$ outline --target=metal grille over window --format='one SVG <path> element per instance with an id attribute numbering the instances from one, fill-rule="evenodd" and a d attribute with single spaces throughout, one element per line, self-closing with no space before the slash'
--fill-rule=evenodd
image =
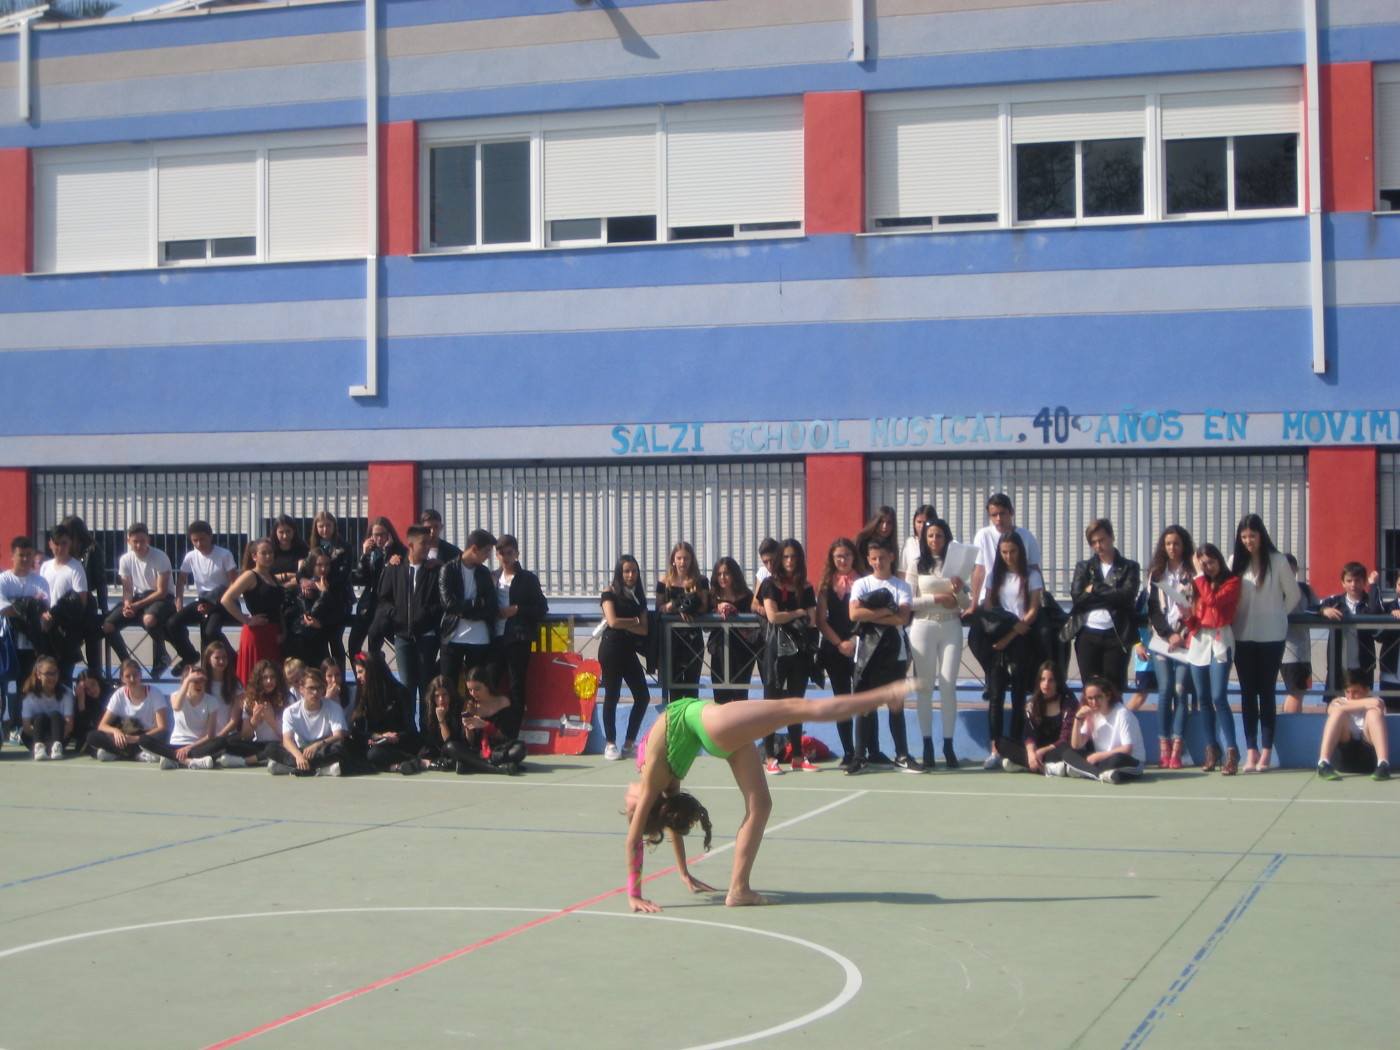
<path id="1" fill-rule="evenodd" d="M 641 565 L 648 590 L 664 569 L 672 545 L 681 538 L 694 544 L 701 570 L 707 574 L 719 556 L 735 556 L 751 579 L 758 544 L 763 538 L 805 535 L 805 475 L 800 461 L 744 461 L 613 466 L 525 467 L 441 467 L 422 470 L 422 505 L 442 511 L 445 537 L 459 545 L 469 530 L 479 527 L 515 535 L 522 544 L 522 562 L 539 575 L 547 594 L 560 597 L 594 597 L 607 585 L 617 556 L 633 553 Z"/>

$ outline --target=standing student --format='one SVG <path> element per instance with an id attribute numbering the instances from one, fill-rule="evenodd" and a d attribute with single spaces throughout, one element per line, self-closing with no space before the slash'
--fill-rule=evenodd
<path id="1" fill-rule="evenodd" d="M 29 677 L 38 655 L 48 648 L 49 596 L 47 581 L 35 569 L 36 554 L 33 540 L 27 536 L 17 536 L 11 542 L 11 568 L 0 574 L 0 615 L 5 618 L 4 628 L 10 633 L 16 648 L 16 682 L 22 682 Z M 19 718 L 18 695 L 16 691 L 13 704 L 7 706 L 4 715 L 4 729 L 6 733 L 17 724 Z"/>
<path id="2" fill-rule="evenodd" d="M 1093 556 L 1079 562 L 1074 570 L 1071 587 L 1072 601 L 1071 623 L 1076 657 L 1082 679 L 1098 676 L 1107 677 L 1121 693 L 1126 688 L 1128 667 L 1132 650 L 1138 639 L 1134 611 L 1141 584 L 1140 565 L 1122 555 L 1116 547 L 1113 527 L 1108 518 L 1098 518 L 1085 527 L 1085 536 Z"/>
<path id="3" fill-rule="evenodd" d="M 1025 551 L 1027 570 L 1039 574 L 1041 569 L 1041 552 L 1036 538 L 1027 530 L 1015 524 L 1014 504 L 1005 493 L 997 493 L 987 498 L 986 509 L 989 524 L 974 534 L 973 545 L 978 549 L 971 586 L 973 607 L 981 606 L 985 599 L 986 584 L 998 561 L 1000 544 L 1014 533 L 1018 536 Z"/>
<path id="4" fill-rule="evenodd" d="M 948 547 L 953 541 L 951 525 L 929 513 L 917 545 L 917 555 L 905 578 L 910 585 L 914 615 L 909 631 L 915 666 L 921 685 L 917 695 L 918 714 L 923 742 L 923 765 L 931 770 L 935 763 L 932 729 L 932 692 L 936 685 L 939 692 L 944 756 L 950 770 L 959 767 L 952 742 L 957 718 L 957 680 L 963 645 L 961 614 L 971 605 L 963 579 L 945 574 L 944 563 Z"/>
<path id="5" fill-rule="evenodd" d="M 341 628 L 336 626 L 341 599 L 333 579 L 333 559 L 323 550 L 317 549 L 308 554 L 305 563 L 307 576 L 299 578 L 297 592 L 287 611 L 284 651 L 310 665 L 318 665 L 330 655 L 332 639 Z"/>
<path id="6" fill-rule="evenodd" d="M 1327 696 L 1343 691 L 1347 672 L 1355 671 L 1365 676 L 1369 688 L 1374 686 L 1377 657 L 1376 644 L 1380 631 L 1361 628 L 1346 628 L 1329 631 L 1327 686 Z M 1344 565 L 1341 574 L 1343 591 L 1320 601 L 1318 610 L 1322 616 L 1336 623 L 1360 615 L 1384 615 L 1388 611 L 1381 597 L 1378 572 L 1369 573 L 1362 563 L 1353 561 Z M 1400 610 L 1391 613 L 1400 618 Z"/>
<path id="7" fill-rule="evenodd" d="M 81 563 L 72 556 L 72 536 L 69 529 L 60 524 L 51 530 L 49 541 L 51 557 L 40 566 L 40 573 L 48 584 L 50 621 L 49 647 L 59 660 L 61 680 L 71 681 L 73 668 L 81 657 L 87 620 L 88 584 Z"/>
<path id="8" fill-rule="evenodd" d="M 350 621 L 353 596 L 351 581 L 352 554 L 347 543 L 340 533 L 337 518 L 324 508 L 315 515 L 309 553 L 300 570 L 302 580 L 312 577 L 311 555 L 319 551 L 330 559 L 328 593 L 323 616 L 323 627 L 330 658 L 339 668 L 344 668 L 347 654 L 344 642 L 344 631 Z"/>
<path id="9" fill-rule="evenodd" d="M 385 567 L 400 563 L 406 555 L 406 547 L 400 539 L 391 520 L 383 516 L 377 516 L 370 521 L 369 531 L 363 544 L 357 568 L 351 573 L 350 583 L 361 588 L 352 620 L 347 649 L 352 654 L 365 650 L 373 654 L 381 651 L 385 638 L 385 632 L 382 621 L 377 619 L 380 585 Z"/>
<path id="10" fill-rule="evenodd" d="M 859 692 L 904 682 L 907 674 L 910 652 L 906 630 L 912 619 L 912 596 L 909 584 L 894 575 L 895 553 L 876 536 L 866 540 L 865 560 L 870 567 L 870 573 L 858 579 L 852 587 L 849 604 L 850 619 L 856 626 L 855 687 Z M 891 698 L 887 708 L 888 725 L 895 752 L 893 766 L 903 772 L 917 774 L 926 772 L 925 766 L 909 754 L 904 706 L 906 693 L 900 693 L 897 698 Z M 859 762 L 846 770 L 847 776 L 863 773 L 867 764 L 886 764 L 878 746 L 877 713 L 872 711 L 862 715 L 856 724 L 855 739 Z"/>
<path id="11" fill-rule="evenodd" d="M 426 695 L 426 685 L 436 674 L 438 659 L 438 634 L 441 623 L 441 601 L 438 588 L 439 565 L 427 557 L 432 534 L 426 525 L 412 525 L 407 530 L 407 554 L 401 562 L 387 565 L 380 576 L 379 591 L 380 616 L 385 632 L 392 637 L 399 679 L 421 704 Z"/>
<path id="12" fill-rule="evenodd" d="M 130 652 L 121 634 L 122 627 L 139 623 L 149 631 L 152 645 L 151 673 L 154 678 L 170 664 L 165 642 L 165 625 L 174 609 L 170 599 L 172 567 L 168 556 L 160 549 L 151 547 L 149 531 L 145 523 L 135 523 L 127 529 L 128 550 L 119 560 L 118 571 L 123 593 L 122 603 L 110 613 L 104 622 L 103 629 L 114 652 L 124 661 L 130 657 Z"/>
<path id="13" fill-rule="evenodd" d="M 220 602 L 231 581 L 238 577 L 238 564 L 230 551 L 214 543 L 212 528 L 207 521 L 197 520 L 188 525 L 187 534 L 191 547 L 183 559 L 175 576 L 174 603 L 175 611 L 166 623 L 166 632 L 179 657 L 171 673 L 181 676 L 186 666 L 199 662 L 200 654 L 190 642 L 188 628 L 192 622 L 200 625 L 201 650 L 215 639 L 223 637 L 223 627 L 234 621 Z M 195 601 L 185 604 L 186 582 L 193 582 Z"/>
<path id="14" fill-rule="evenodd" d="M 712 679 L 727 673 L 731 681 L 745 683 L 742 687 L 714 688 L 714 701 L 721 703 L 745 699 L 748 694 L 748 686 L 761 649 L 761 630 L 755 627 L 735 627 L 724 630 L 717 629 L 710 632 L 707 642 Z M 715 613 L 726 620 L 753 612 L 754 595 L 746 584 L 742 569 L 733 557 L 725 556 L 717 561 L 711 575 L 711 593 Z"/>
<path id="15" fill-rule="evenodd" d="M 495 537 L 483 529 L 475 529 L 468 535 L 466 548 L 455 562 L 442 564 L 438 577 L 439 596 L 442 608 L 440 627 L 440 667 L 442 675 L 455 683 L 461 671 L 490 664 L 494 654 L 493 639 L 494 627 L 499 611 L 495 582 L 486 564 L 496 544 Z"/>
<path id="16" fill-rule="evenodd" d="M 245 569 L 223 595 L 221 603 L 231 617 L 242 625 L 238 646 L 237 675 L 243 682 L 250 683 L 255 667 L 265 660 L 280 665 L 282 658 L 282 589 L 272 571 L 275 557 L 275 548 L 272 539 L 262 539 L 251 542 L 245 555 Z M 240 597 L 248 609 L 246 615 L 239 606 Z"/>
<path id="17" fill-rule="evenodd" d="M 1203 772 L 1213 772 L 1221 762 L 1220 741 L 1226 746 L 1222 775 L 1233 775 L 1238 771 L 1239 758 L 1232 712 L 1228 700 L 1229 671 L 1235 646 L 1234 623 L 1240 599 L 1240 580 L 1229 570 L 1221 551 L 1207 542 L 1198 548 L 1196 554 L 1197 577 L 1193 583 L 1193 608 L 1187 621 L 1188 655 L 1194 688 L 1205 725 L 1206 752 L 1202 767 Z"/>
<path id="18" fill-rule="evenodd" d="M 336 703 L 324 701 L 324 678 L 318 669 L 307 669 L 304 674 L 301 685 L 301 698 L 287 707 L 282 714 L 282 740 L 268 749 L 268 771 L 274 775 L 291 774 L 298 776 L 341 776 L 341 760 L 347 757 L 348 728 L 343 710 Z"/>
<path id="19" fill-rule="evenodd" d="M 769 673 L 772 685 L 779 698 L 803 698 L 810 675 L 814 646 L 808 646 L 805 628 L 814 628 L 816 600 L 815 593 L 807 578 L 805 552 L 799 540 L 791 538 L 782 541 L 778 572 L 763 582 L 758 591 L 758 600 L 763 604 L 768 625 L 768 639 L 764 658 L 771 668 Z M 792 768 L 796 772 L 818 772 L 819 768 L 807 758 L 802 743 L 802 724 L 795 722 L 787 726 Z M 764 737 L 765 769 L 768 774 L 782 774 L 774 732 Z"/>
<path id="20" fill-rule="evenodd" d="M 850 594 L 860 574 L 855 569 L 856 553 L 854 542 L 846 537 L 839 537 L 830 544 L 817 591 L 816 624 L 822 638 L 818 658 L 827 675 L 833 693 L 839 696 L 853 692 L 856 647 L 855 625 L 850 616 Z M 845 772 L 860 759 L 856 752 L 853 719 L 844 719 L 835 723 L 843 750 L 840 768 Z"/>
<path id="21" fill-rule="evenodd" d="M 1312 641 L 1310 628 L 1305 624 L 1290 623 L 1285 642 L 1285 650 L 1280 672 L 1285 691 L 1284 714 L 1301 713 L 1304 697 L 1314 677 L 1311 662 Z M 1299 577 L 1299 567 L 1296 557 L 1291 553 L 1284 553 L 1299 588 L 1300 596 L 1298 603 L 1290 610 L 1290 614 L 1304 612 L 1317 608 L 1320 599 L 1309 583 Z"/>
<path id="22" fill-rule="evenodd" d="M 699 570 L 693 546 L 684 540 L 676 542 L 671 551 L 668 569 L 657 581 L 655 610 L 658 615 L 678 615 L 686 623 L 709 612 L 711 604 L 710 582 Z M 702 631 L 698 628 L 672 627 L 669 677 L 689 684 L 672 688 L 663 688 L 663 694 L 667 702 L 682 696 L 698 695 L 704 648 Z"/>
<path id="23" fill-rule="evenodd" d="M 73 733 L 76 707 L 73 692 L 61 685 L 59 663 L 51 657 L 46 656 L 37 658 L 32 671 L 21 687 L 21 738 L 24 746 L 32 751 L 33 759 L 37 761 L 64 759 L 64 744 Z"/>
<path id="24" fill-rule="evenodd" d="M 1277 550 L 1260 516 L 1251 513 L 1244 516 L 1237 527 L 1231 569 L 1240 580 L 1240 599 L 1235 625 L 1235 666 L 1241 692 L 1241 706 L 1247 752 L 1243 772 L 1260 771 L 1269 768 L 1276 722 L 1276 688 L 1288 630 L 1287 616 L 1300 599 L 1299 589 L 1284 555 Z"/>
<path id="25" fill-rule="evenodd" d="M 1017 740 L 1022 734 L 1025 700 L 1030 688 L 1029 680 L 1034 647 L 1031 632 L 1039 614 L 1044 587 L 1041 573 L 1027 563 L 1027 552 L 1019 532 L 1013 530 L 1001 538 L 996 562 L 984 592 L 982 609 L 998 621 L 996 630 L 988 635 L 987 687 L 990 752 L 983 769 L 994 769 L 1002 763 L 994 742 L 1004 735 Z M 1011 693 L 1010 731 L 1003 733 L 1003 709 L 1008 688 Z"/>
<path id="26" fill-rule="evenodd" d="M 170 730 L 170 710 L 165 694 L 142 683 L 142 665 L 129 657 L 121 664 L 120 675 L 121 685 L 112 695 L 97 728 L 88 734 L 87 743 L 95 759 L 106 762 L 120 759 L 159 761 L 145 746 L 152 741 L 168 737 Z"/>
<path id="27" fill-rule="evenodd" d="M 904 541 L 900 553 L 897 576 L 909 582 L 915 570 L 915 565 L 920 557 L 920 547 L 928 522 L 938 517 L 932 504 L 925 503 L 918 506 L 914 512 L 911 533 Z"/>
<path id="28" fill-rule="evenodd" d="M 604 621 L 599 656 L 604 697 L 602 723 L 605 739 L 604 760 L 616 761 L 635 752 L 636 741 L 649 699 L 646 676 L 639 661 L 639 653 L 644 650 L 648 631 L 648 618 L 645 592 L 642 587 L 640 566 L 631 554 L 623 554 L 617 561 L 610 585 L 601 595 L 600 600 Z M 631 695 L 632 704 L 622 750 L 617 747 L 616 714 L 621 684 L 625 681 Z"/>
<path id="29" fill-rule="evenodd" d="M 892 507 L 884 505 L 877 507 L 867 524 L 856 534 L 855 541 L 857 553 L 857 570 L 862 575 L 868 575 L 871 571 L 871 567 L 866 559 L 866 552 L 869 542 L 873 539 L 878 541 L 891 553 L 892 557 L 898 557 L 899 548 L 896 533 L 896 515 Z"/>
<path id="30" fill-rule="evenodd" d="M 507 675 L 510 710 L 502 713 L 495 721 L 509 737 L 517 736 L 525 714 L 528 669 L 539 623 L 548 612 L 549 607 L 538 577 L 519 563 L 520 544 L 513 535 L 500 536 L 496 545 L 496 554 L 501 566 L 494 574 L 500 613 L 496 626 L 499 656 Z"/>
<path id="31" fill-rule="evenodd" d="M 443 517 L 439 511 L 430 508 L 422 511 L 418 523 L 429 529 L 428 562 L 444 565 L 451 564 L 461 558 L 463 551 L 443 538 Z"/>
<path id="32" fill-rule="evenodd" d="M 1185 655 L 1188 644 L 1186 620 L 1190 613 L 1195 547 L 1189 532 L 1181 525 L 1170 525 L 1159 536 L 1148 571 L 1148 614 L 1152 632 L 1172 651 Z M 1153 652 L 1152 657 L 1158 692 L 1159 740 L 1162 768 L 1181 769 L 1190 689 L 1190 664 L 1184 660 Z M 1170 587 L 1189 602 L 1184 606 L 1166 594 L 1163 586 Z"/>

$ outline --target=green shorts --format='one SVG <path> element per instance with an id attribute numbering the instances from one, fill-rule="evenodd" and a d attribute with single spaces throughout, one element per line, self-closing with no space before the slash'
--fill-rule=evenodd
<path id="1" fill-rule="evenodd" d="M 703 726 L 702 715 L 705 706 L 713 702 L 696 698 L 680 698 L 671 702 L 666 709 L 667 723 L 666 746 L 668 763 L 674 776 L 682 780 L 688 773 L 701 748 L 716 757 L 727 759 L 734 752 L 721 750 L 708 735 Z"/>

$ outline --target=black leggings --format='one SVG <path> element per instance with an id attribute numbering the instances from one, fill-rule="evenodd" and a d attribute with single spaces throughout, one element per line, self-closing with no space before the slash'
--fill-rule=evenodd
<path id="1" fill-rule="evenodd" d="M 142 748 L 150 749 L 148 745 L 152 742 L 165 740 L 168 736 L 168 730 L 163 734 L 155 734 L 149 733 L 141 734 L 139 738 L 125 747 L 119 747 L 109 731 L 98 729 L 90 732 L 87 736 L 87 743 L 90 750 L 95 754 L 100 748 L 125 759 L 134 760 Z"/>
<path id="2" fill-rule="evenodd" d="M 615 744 L 617 740 L 616 729 L 616 709 L 620 695 L 620 685 L 624 680 L 633 699 L 624 740 L 629 743 L 635 743 L 649 700 L 647 679 L 635 650 L 628 639 L 614 641 L 605 636 L 600 646 L 599 658 L 602 670 L 602 683 L 604 691 L 603 726 L 606 742 Z"/>
<path id="3" fill-rule="evenodd" d="M 308 759 L 310 768 L 303 770 L 298 768 L 294 756 L 280 742 L 268 745 L 265 753 L 269 761 L 274 761 L 288 767 L 291 773 L 298 776 L 313 776 L 317 769 L 346 760 L 349 756 L 349 751 L 344 740 L 328 742 Z"/>
<path id="4" fill-rule="evenodd" d="M 525 756 L 525 746 L 517 741 L 513 741 L 498 751 L 493 753 L 492 759 L 486 759 L 464 742 L 455 740 L 446 743 L 443 748 L 443 755 L 457 763 L 456 772 L 460 775 L 481 774 L 511 775 L 511 764 L 521 761 Z"/>
<path id="5" fill-rule="evenodd" d="M 810 656 L 804 652 L 775 658 L 772 684 L 775 699 L 804 698 L 810 671 Z M 787 727 L 793 762 L 803 758 L 802 735 L 802 723 L 795 723 Z M 764 739 L 765 756 L 776 759 L 776 734 L 769 734 Z"/>
<path id="6" fill-rule="evenodd" d="M 853 692 L 854 659 L 844 655 L 824 640 L 819 656 L 825 669 L 834 695 L 847 695 Z M 843 751 L 843 757 L 854 755 L 853 719 L 845 719 L 837 723 L 837 730 Z"/>
<path id="7" fill-rule="evenodd" d="M 65 717 L 60 713 L 40 713 L 31 718 L 32 733 L 22 731 L 21 736 L 26 747 L 32 749 L 35 743 L 41 742 L 45 743 L 60 742 L 64 740 L 64 733 Z"/>
<path id="8" fill-rule="evenodd" d="M 1135 760 L 1131 755 L 1115 754 L 1109 756 L 1098 763 L 1090 763 L 1084 752 L 1075 749 L 1068 745 L 1063 745 L 1052 749 L 1042 757 L 1046 763 L 1058 761 L 1065 762 L 1066 766 L 1091 779 L 1096 778 L 1102 773 L 1115 769 L 1123 769 L 1126 775 L 1139 776 L 1143 773 L 1143 765 Z"/>

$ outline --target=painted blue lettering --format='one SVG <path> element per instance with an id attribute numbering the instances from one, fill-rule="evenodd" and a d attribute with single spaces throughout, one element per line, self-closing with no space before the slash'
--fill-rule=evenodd
<path id="1" fill-rule="evenodd" d="M 693 431 L 693 442 L 692 451 L 699 453 L 704 451 L 702 444 L 702 424 L 697 422 L 691 424 Z"/>
<path id="2" fill-rule="evenodd" d="M 1371 440 L 1376 441 L 1382 436 L 1387 440 L 1391 440 L 1392 430 L 1391 412 L 1387 411 L 1372 411 L 1369 415 L 1369 424 Z"/>
<path id="3" fill-rule="evenodd" d="M 936 414 L 928 418 L 932 426 L 933 436 L 932 443 L 942 445 L 947 443 L 944 436 L 945 426 L 945 416 L 942 414 Z"/>
<path id="4" fill-rule="evenodd" d="M 784 426 L 780 423 L 769 423 L 767 429 L 767 435 L 766 448 L 770 450 L 782 448 Z"/>
<path id="5" fill-rule="evenodd" d="M 1321 413 L 1315 411 L 1306 413 L 1304 424 L 1304 430 L 1308 439 L 1314 442 L 1318 442 L 1324 439 L 1326 435 L 1326 423 Z"/>
<path id="6" fill-rule="evenodd" d="M 919 446 L 926 444 L 928 440 L 928 434 L 925 425 L 925 418 L 921 417 L 912 417 L 910 425 L 910 443 Z"/>
<path id="7" fill-rule="evenodd" d="M 961 415 L 954 415 L 948 418 L 950 422 L 949 433 L 951 441 L 955 444 L 961 444 L 966 443 L 968 439 L 964 436 L 958 434 L 957 429 L 958 425 L 966 422 L 968 417 Z"/>
<path id="8" fill-rule="evenodd" d="M 1119 412 L 1119 419 L 1118 442 L 1123 443 L 1136 443 L 1138 439 L 1140 416 L 1135 410 L 1130 409 Z"/>
<path id="9" fill-rule="evenodd" d="M 1303 412 L 1284 412 L 1283 417 L 1283 440 L 1299 439 L 1303 438 Z"/>
<path id="10" fill-rule="evenodd" d="M 1156 442 L 1161 435 L 1163 425 L 1160 414 L 1154 411 L 1150 411 L 1142 414 L 1141 419 L 1141 435 L 1143 440 L 1149 442 Z"/>
<path id="11" fill-rule="evenodd" d="M 635 430 L 631 447 L 631 453 L 644 452 L 648 452 L 651 450 L 647 440 L 646 426 L 638 426 Z"/>
<path id="12" fill-rule="evenodd" d="M 744 447 L 743 426 L 733 426 L 729 428 L 729 451 L 737 453 L 743 451 Z"/>
<path id="13" fill-rule="evenodd" d="M 810 435 L 811 447 L 818 450 L 824 448 L 830 438 L 831 426 L 824 421 L 813 420 L 810 427 Z"/>
<path id="14" fill-rule="evenodd" d="M 1116 437 L 1109 414 L 1105 413 L 1100 415 L 1100 420 L 1095 435 L 1095 442 L 1102 442 L 1106 438 L 1108 442 L 1112 443 L 1116 441 Z"/>
<path id="15" fill-rule="evenodd" d="M 629 449 L 628 430 L 627 426 L 619 425 L 613 427 L 611 433 L 612 438 L 615 444 L 612 450 L 614 454 L 621 455 L 626 454 Z"/>
<path id="16" fill-rule="evenodd" d="M 653 452 L 663 452 L 670 451 L 670 446 L 661 443 L 657 434 L 657 429 L 656 425 L 651 425 L 650 430 L 650 441 Z"/>
<path id="17" fill-rule="evenodd" d="M 973 442 L 990 442 L 991 438 L 984 414 L 979 412 L 976 416 L 972 437 Z"/>
<path id="18" fill-rule="evenodd" d="M 764 428 L 762 424 L 755 424 L 748 429 L 747 440 L 747 444 L 750 451 L 755 452 L 763 451 L 763 446 L 758 439 Z"/>
<path id="19" fill-rule="evenodd" d="M 872 418 L 870 422 L 871 428 L 871 436 L 870 441 L 873 446 L 889 447 L 889 420 L 885 418 Z"/>
<path id="20" fill-rule="evenodd" d="M 1363 440 L 1362 426 L 1366 413 L 1364 410 L 1354 410 L 1352 414 L 1355 421 L 1355 427 L 1352 439 L 1354 441 L 1359 441 Z"/>
<path id="21" fill-rule="evenodd" d="M 1164 424 L 1163 437 L 1168 440 L 1175 441 L 1180 440 L 1184 433 L 1184 427 L 1180 420 L 1180 413 L 1176 410 L 1169 410 L 1161 414 Z"/>
<path id="22" fill-rule="evenodd" d="M 1223 436 L 1220 429 L 1220 421 L 1224 418 L 1225 412 L 1218 410 L 1208 410 L 1204 413 L 1203 430 L 1203 437 L 1208 440 L 1222 440 Z"/>
<path id="23" fill-rule="evenodd" d="M 673 423 L 669 425 L 676 436 L 671 444 L 670 450 L 674 453 L 687 451 L 686 446 L 686 438 L 691 425 L 685 423 Z"/>
<path id="24" fill-rule="evenodd" d="M 901 447 L 908 444 L 909 428 L 909 417 L 897 417 L 890 420 L 890 440 L 895 445 Z"/>
<path id="25" fill-rule="evenodd" d="M 1236 412 L 1227 414 L 1227 440 L 1245 440 L 1247 436 L 1246 432 L 1248 419 L 1248 412 Z"/>
<path id="26" fill-rule="evenodd" d="M 995 433 L 994 440 L 999 443 L 1009 443 L 1014 441 L 1013 437 L 1004 433 L 1002 426 L 1002 417 L 1001 413 L 994 413 L 995 425 Z"/>
<path id="27" fill-rule="evenodd" d="M 833 424 L 833 448 L 838 449 L 844 449 L 849 448 L 850 444 L 849 440 L 841 439 L 840 430 L 841 420 L 835 420 Z"/>
<path id="28" fill-rule="evenodd" d="M 792 422 L 787 425 L 787 439 L 789 449 L 793 451 L 801 450 L 805 445 L 807 437 L 807 428 L 805 423 L 799 422 Z"/>
<path id="29" fill-rule="evenodd" d="M 1345 430 L 1347 418 L 1347 411 L 1339 411 L 1325 413 L 1333 441 L 1339 441 L 1342 439 Z"/>

